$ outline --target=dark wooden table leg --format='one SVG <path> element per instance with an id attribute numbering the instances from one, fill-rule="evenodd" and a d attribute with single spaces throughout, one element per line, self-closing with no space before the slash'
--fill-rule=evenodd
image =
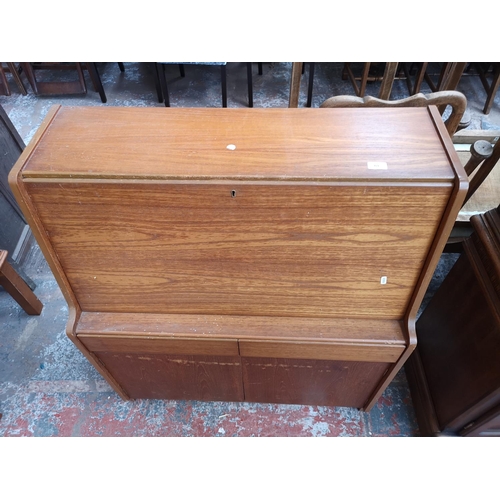
<path id="1" fill-rule="evenodd" d="M 161 63 L 156 63 L 157 72 L 159 79 L 163 96 L 164 102 L 166 107 L 170 107 L 170 104 L 167 83 L 166 78 L 164 70 L 165 70 L 165 65 Z"/>
<path id="2" fill-rule="evenodd" d="M 7 251 L 0 251 L 0 284 L 14 299 L 24 310 L 28 315 L 38 315 L 42 312 L 43 305 L 31 290 L 27 284 L 12 267 L 7 261 Z"/>
<path id="3" fill-rule="evenodd" d="M 227 82 L 226 65 L 222 65 L 221 68 L 221 75 L 222 95 L 222 107 L 227 108 Z"/>
<path id="4" fill-rule="evenodd" d="M 312 103 L 313 84 L 314 76 L 315 63 L 310 61 L 309 66 L 309 74 L 308 91 L 308 95 L 307 100 L 306 107 L 311 107 Z"/>
<path id="5" fill-rule="evenodd" d="M 155 85 L 159 104 L 163 102 L 163 98 L 161 85 L 160 80 L 159 71 L 161 71 L 161 69 L 157 63 L 152 63 L 154 64 L 155 80 Z"/>
<path id="6" fill-rule="evenodd" d="M 86 62 L 86 67 L 88 71 L 93 84 L 97 92 L 99 93 L 102 103 L 106 103 L 107 99 L 100 77 L 97 67 L 95 62 Z"/>
<path id="7" fill-rule="evenodd" d="M 252 68 L 252 64 L 251 62 L 247 62 L 247 75 L 248 93 L 249 107 L 253 107 L 253 89 Z"/>

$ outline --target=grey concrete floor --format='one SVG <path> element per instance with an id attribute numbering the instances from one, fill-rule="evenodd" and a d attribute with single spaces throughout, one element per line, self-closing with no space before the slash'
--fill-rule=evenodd
<path id="1" fill-rule="evenodd" d="M 4 291 L 0 289 L 0 323 L 2 330 L 0 341 L 0 434 L 6 436 L 176 436 L 196 435 L 203 436 L 419 436 L 404 371 L 398 374 L 374 409 L 366 414 L 353 409 L 252 404 L 151 401 L 122 402 L 67 338 L 64 331 L 68 310 L 61 293 L 39 249 L 35 246 L 26 260 L 25 271 L 37 286 L 35 292 L 45 305 L 40 317 L 28 317 Z M 116 63 L 97 63 L 108 101 L 102 104 L 87 75 L 87 95 L 71 96 L 37 97 L 31 92 L 23 97 L 10 79 L 12 96 L 0 96 L 0 102 L 27 145 L 51 106 L 55 104 L 83 106 L 133 106 L 162 107 L 157 98 L 154 80 L 154 69 L 152 63 L 125 63 L 125 72 L 121 73 Z M 177 107 L 221 107 L 220 67 L 186 65 L 186 77 L 181 79 L 177 65 L 167 69 L 171 105 Z M 263 75 L 258 75 L 254 64 L 254 107 L 288 107 L 291 63 L 263 63 Z M 486 95 L 478 77 L 464 75 L 458 89 L 466 95 L 471 119 L 470 129 L 500 129 L 500 95 L 496 98 L 489 116 L 481 114 Z M 354 94 L 350 83 L 341 79 L 342 63 L 317 63 L 314 82 L 313 108 L 332 95 Z M 244 107 L 248 104 L 246 63 L 228 63 L 228 107 Z M 430 288 L 437 287 L 455 260 L 453 255 L 442 258 Z M 391 99 L 407 97 L 408 93 L 404 80 L 396 80 Z M 308 66 L 302 79 L 299 106 L 305 106 L 307 92 Z M 368 84 L 367 94 L 377 95 L 379 83 Z M 421 91 L 428 92 L 428 87 L 424 84 Z"/>

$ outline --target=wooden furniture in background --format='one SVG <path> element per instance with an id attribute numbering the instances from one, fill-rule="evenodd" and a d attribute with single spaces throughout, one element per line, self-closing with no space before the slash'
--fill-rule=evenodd
<path id="1" fill-rule="evenodd" d="M 21 66 L 35 94 L 44 96 L 49 95 L 76 94 L 85 94 L 87 89 L 83 72 L 82 63 L 37 63 L 23 62 Z M 38 73 L 45 70 L 72 72 L 76 78 L 69 81 L 62 81 L 59 79 L 48 81 L 39 79 Z"/>
<path id="2" fill-rule="evenodd" d="M 500 63 L 496 62 L 497 63 L 490 63 L 486 64 L 482 63 L 471 63 L 471 66 L 474 66 L 477 71 L 482 84 L 486 93 L 486 98 L 483 110 L 483 114 L 489 114 L 497 92 L 500 85 Z"/>
<path id="3" fill-rule="evenodd" d="M 384 68 L 383 75 L 377 79 L 381 81 L 378 97 L 381 99 L 389 99 L 399 63 L 384 63 Z M 360 85 L 357 84 L 357 79 L 353 73 L 349 63 L 345 63 L 343 73 L 351 82 L 357 96 L 364 96 L 366 89 L 366 85 L 369 80 L 369 73 L 372 63 L 364 63 L 362 74 L 360 78 Z M 289 104 L 289 107 L 298 107 L 299 94 L 300 90 L 300 78 L 304 71 L 304 67 L 305 63 L 292 63 L 292 73 Z M 308 89 L 306 107 L 311 107 L 312 101 L 315 63 L 310 61 L 309 69 Z"/>
<path id="4" fill-rule="evenodd" d="M 15 63 L 9 62 L 4 63 L 0 63 L 0 92 L 4 95 L 10 96 L 11 94 L 10 87 L 6 78 L 5 71 L 11 74 L 22 95 L 27 95 L 26 89 L 20 77 L 18 68 L 16 67 Z M 5 63 L 6 67 L 3 66 Z"/>
<path id="5" fill-rule="evenodd" d="M 21 68 L 25 73 L 34 93 L 41 96 L 54 95 L 64 95 L 87 94 L 87 88 L 84 75 L 84 70 L 88 71 L 91 80 L 96 92 L 98 92 L 102 103 L 107 103 L 107 98 L 101 80 L 96 62 L 54 63 L 34 63 L 26 62 L 21 64 Z M 69 81 L 51 78 L 48 80 L 39 80 L 37 73 L 48 70 L 54 72 L 71 72 L 76 78 Z M 117 63 L 121 72 L 125 71 L 123 63 Z"/>
<path id="6" fill-rule="evenodd" d="M 25 147 L 24 143 L 17 130 L 2 106 L 0 106 L 0 142 L 2 154 L 0 154 L 0 248 L 8 252 L 8 257 L 11 264 L 15 266 L 18 272 L 22 272 L 20 268 L 34 241 L 32 233 L 8 184 L 8 177 L 9 173 L 23 151 Z"/>
<path id="7" fill-rule="evenodd" d="M 227 73 L 226 62 L 184 62 L 180 63 L 168 62 L 157 62 L 155 65 L 155 74 L 159 79 L 159 87 L 157 83 L 157 90 L 161 90 L 161 97 L 159 93 L 158 96 L 159 102 L 164 102 L 166 107 L 170 107 L 169 91 L 165 74 L 165 66 L 170 65 L 178 65 L 180 70 L 181 77 L 185 77 L 185 72 L 184 65 L 187 64 L 215 65 L 220 66 L 221 72 L 222 107 L 227 108 Z"/>
<path id="8" fill-rule="evenodd" d="M 170 107 L 170 102 L 167 82 L 165 72 L 165 66 L 175 64 L 179 66 L 180 73 L 181 77 L 185 77 L 185 71 L 184 64 L 216 65 L 221 67 L 222 107 L 227 107 L 227 71 L 226 67 L 227 63 L 223 62 L 197 63 L 166 63 L 155 63 L 155 69 L 154 73 L 155 77 L 155 82 L 158 98 L 158 102 L 164 102 L 166 107 Z M 253 65 L 250 61 L 246 63 L 247 75 L 248 99 L 248 106 L 253 108 L 253 80 L 252 67 Z M 263 65 L 259 61 L 258 66 L 258 74 L 263 75 Z"/>
<path id="9" fill-rule="evenodd" d="M 485 141 L 492 146 L 487 150 L 490 154 L 487 160 L 483 161 L 470 175 L 470 186 L 466 200 L 466 202 L 460 211 L 457 217 L 457 223 L 463 227 L 470 227 L 470 220 L 472 216 L 484 213 L 497 207 L 500 199 L 500 169 L 498 166 L 500 154 L 499 131 L 491 130 L 464 130 L 456 133 L 453 137 L 453 141 L 459 157 L 463 165 L 467 166 L 471 159 L 471 149 L 480 141 Z"/>
<path id="10" fill-rule="evenodd" d="M 444 434 L 457 434 L 465 436 L 500 436 L 500 225 L 500 211 L 496 209 L 481 215 L 473 216 L 471 220 L 475 232 L 463 243 L 464 251 L 426 308 L 417 322 L 418 346 L 405 366 L 405 368 L 420 429 L 422 436 L 434 436 Z"/>
<path id="11" fill-rule="evenodd" d="M 299 99 L 300 89 L 300 84 L 303 66 L 304 62 L 294 62 L 292 64 L 291 81 L 290 85 L 289 104 L 289 108 L 297 108 Z"/>
<path id="12" fill-rule="evenodd" d="M 450 136 L 454 134 L 466 109 L 467 103 L 465 96 L 457 91 L 445 91 L 425 95 L 420 93 L 404 99 L 391 101 L 369 96 L 363 98 L 352 96 L 335 96 L 326 100 L 321 104 L 320 108 L 398 108 L 427 107 L 433 105 L 440 107 L 451 106 L 451 113 L 446 120 L 445 125 Z"/>
<path id="13" fill-rule="evenodd" d="M 43 306 L 42 304 L 32 291 L 28 285 L 8 262 L 7 257 L 8 252 L 0 249 L 0 286 L 2 286 L 24 310 L 28 315 L 38 315 L 41 313 Z"/>
<path id="14" fill-rule="evenodd" d="M 366 86 L 370 78 L 370 71 L 373 63 L 365 62 L 363 65 L 362 73 L 360 79 L 360 84 L 358 87 L 356 80 L 357 80 L 351 68 L 351 63 L 344 63 L 343 77 L 349 79 L 358 97 L 364 97 L 366 90 Z M 378 99 L 389 100 L 394 80 L 396 76 L 399 63 L 395 62 L 384 62 L 384 70 L 382 75 L 377 78 L 377 79 L 381 80 L 381 85 L 378 96 Z M 374 81 L 376 78 L 372 78 Z"/>
<path id="15" fill-rule="evenodd" d="M 123 398 L 147 398 L 250 401 L 359 407 L 369 411 L 415 347 L 415 316 L 466 192 L 467 180 L 436 107 L 405 109 L 255 109 L 66 108 L 54 107 L 11 173 L 10 182 L 70 307 L 67 334 Z"/>

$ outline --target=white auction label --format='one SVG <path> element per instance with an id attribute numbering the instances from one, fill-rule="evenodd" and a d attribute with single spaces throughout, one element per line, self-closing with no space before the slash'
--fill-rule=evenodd
<path id="1" fill-rule="evenodd" d="M 388 166 L 386 162 L 367 162 L 368 168 L 369 169 L 388 169 Z"/>

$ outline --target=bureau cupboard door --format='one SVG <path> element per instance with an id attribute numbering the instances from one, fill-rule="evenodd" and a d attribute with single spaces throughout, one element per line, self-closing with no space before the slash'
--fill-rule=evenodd
<path id="1" fill-rule="evenodd" d="M 389 363 L 303 359 L 242 357 L 243 383 L 245 390 L 245 400 L 253 402 L 330 406 L 341 406 L 359 408 L 364 407 L 369 398 L 373 394 L 383 375 L 389 367 Z"/>
<path id="2" fill-rule="evenodd" d="M 241 365 L 236 341 L 213 341 L 164 338 L 142 338 L 122 336 L 95 336 L 82 334 L 77 336 L 87 348 L 97 357 L 123 389 L 132 399 L 162 399 L 216 401 L 243 401 Z"/>

